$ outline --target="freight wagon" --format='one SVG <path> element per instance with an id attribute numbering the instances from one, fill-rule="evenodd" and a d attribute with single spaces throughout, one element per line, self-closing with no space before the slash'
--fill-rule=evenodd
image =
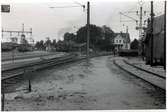
<path id="1" fill-rule="evenodd" d="M 165 34 L 164 36 L 164 15 L 160 15 L 162 16 L 155 17 L 153 21 L 153 47 L 152 45 L 153 51 L 153 61 L 152 59 L 153 65 L 163 65 L 165 64 L 164 55 L 165 51 L 164 53 L 164 40 L 165 42 L 164 38 Z M 144 51 L 146 62 L 146 64 L 151 64 L 151 25 L 149 21 L 148 22 L 148 26 L 145 32 L 144 45 Z"/>

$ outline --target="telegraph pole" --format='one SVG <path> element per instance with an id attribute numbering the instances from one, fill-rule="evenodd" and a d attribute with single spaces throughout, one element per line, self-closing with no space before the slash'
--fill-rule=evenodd
<path id="1" fill-rule="evenodd" d="M 166 0 L 165 0 L 164 5 L 164 68 L 166 71 Z"/>
<path id="2" fill-rule="evenodd" d="M 89 46 L 90 32 L 90 8 L 89 4 L 90 5 L 88 0 L 87 5 L 87 59 L 89 59 Z"/>
<path id="3" fill-rule="evenodd" d="M 153 15 L 154 17 L 153 10 L 153 1 L 151 1 L 151 52 L 150 55 L 151 53 L 150 59 L 150 63 L 152 67 L 153 65 L 153 18 L 154 20 Z"/>

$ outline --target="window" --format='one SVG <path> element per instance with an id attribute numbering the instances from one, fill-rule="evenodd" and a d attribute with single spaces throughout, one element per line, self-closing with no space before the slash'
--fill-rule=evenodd
<path id="1" fill-rule="evenodd" d="M 118 40 L 116 40 L 116 43 L 118 43 Z"/>
<path id="2" fill-rule="evenodd" d="M 119 40 L 119 43 L 121 43 L 121 40 Z"/>

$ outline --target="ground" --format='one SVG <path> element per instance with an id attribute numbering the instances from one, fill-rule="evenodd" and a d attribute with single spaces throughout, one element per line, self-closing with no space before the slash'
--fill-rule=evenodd
<path id="1" fill-rule="evenodd" d="M 32 92 L 23 91 L 18 91 L 27 88 L 28 82 L 25 80 L 21 82 L 12 89 L 19 90 L 16 92 L 9 93 L 5 95 L 5 110 L 19 110 L 17 111 L 26 110 L 80 110 L 105 109 L 161 109 L 165 108 L 165 94 L 142 80 L 128 74 L 116 67 L 112 62 L 113 56 L 105 56 L 101 57 L 92 58 L 89 62 L 83 61 L 63 66 L 55 67 L 36 73 L 32 74 Z"/>

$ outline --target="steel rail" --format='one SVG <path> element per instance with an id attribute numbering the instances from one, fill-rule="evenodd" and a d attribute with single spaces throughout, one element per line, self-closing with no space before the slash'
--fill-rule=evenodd
<path id="1" fill-rule="evenodd" d="M 129 71 L 117 63 L 116 64 L 116 60 L 113 60 L 113 64 L 115 65 L 122 70 L 131 75 L 144 81 L 148 83 L 154 87 L 159 89 L 165 91 L 165 89 L 158 86 L 159 85 L 154 84 L 151 82 L 143 78 L 138 76 L 139 75 L 136 75 L 133 73 Z M 149 72 L 149 74 L 150 74 L 150 73 Z M 165 79 L 164 78 L 164 80 L 165 80 Z"/>
<path id="2" fill-rule="evenodd" d="M 3 75 L 4 72 L 15 70 L 18 69 L 22 69 L 23 68 L 32 66 L 41 64 L 46 63 L 50 61 L 60 60 L 65 57 L 70 57 L 71 55 L 72 54 L 61 57 L 57 57 L 49 59 L 46 59 L 38 62 L 30 63 L 20 66 L 15 67 L 8 69 L 3 70 L 1 71 Z"/>
<path id="3" fill-rule="evenodd" d="M 69 54 L 68 56 L 60 57 L 52 59 L 47 60 L 44 62 L 37 63 L 31 64 L 24 66 L 8 70 L 2 72 L 2 79 L 0 80 L 5 81 L 3 80 L 11 79 L 11 78 L 19 76 L 25 73 L 27 71 L 23 71 L 27 69 L 31 70 L 29 72 L 39 71 L 40 70 L 44 68 L 47 68 L 51 66 L 55 66 L 61 64 L 65 64 L 65 63 L 78 61 L 86 59 L 86 57 L 85 56 L 77 58 L 76 59 L 76 55 L 74 54 Z M 93 55 L 89 57 L 92 58 L 100 56 L 104 56 L 111 55 L 111 53 L 108 53 L 106 54 Z M 12 73 L 15 71 L 17 73 Z M 20 70 L 19 72 L 17 71 Z M 13 74 L 11 75 L 8 74 Z M 6 77 L 5 75 L 6 73 Z"/>
<path id="4" fill-rule="evenodd" d="M 11 77 L 16 77 L 25 73 L 26 71 L 24 70 L 30 70 L 27 72 L 33 72 L 39 69 L 44 68 L 50 65 L 51 63 L 51 66 L 57 64 L 62 63 L 64 61 L 75 57 L 75 55 L 69 55 L 69 56 L 53 59 L 48 60 L 37 63 L 26 65 L 24 66 L 11 69 L 10 70 L 2 71 L 2 79 L 1 79 L 2 81 L 8 79 L 13 78 Z M 13 75 L 10 75 L 11 74 Z"/>
<path id="5" fill-rule="evenodd" d="M 39 57 L 52 56 L 56 54 L 54 53 L 49 53 L 51 54 L 46 54 L 38 55 L 40 54 L 32 55 L 26 54 L 29 56 L 23 56 L 19 55 L 14 57 L 15 61 L 16 60 L 26 59 Z M 2 57 L 2 61 L 12 61 L 13 58 L 11 57 L 9 57 L 5 59 L 3 58 Z"/>
<path id="6" fill-rule="evenodd" d="M 161 78 L 165 79 L 167 78 L 158 74 L 144 69 L 140 67 L 134 65 L 130 63 L 125 60 L 123 60 L 125 63 L 136 68 L 140 70 L 148 73 L 156 76 Z"/>

